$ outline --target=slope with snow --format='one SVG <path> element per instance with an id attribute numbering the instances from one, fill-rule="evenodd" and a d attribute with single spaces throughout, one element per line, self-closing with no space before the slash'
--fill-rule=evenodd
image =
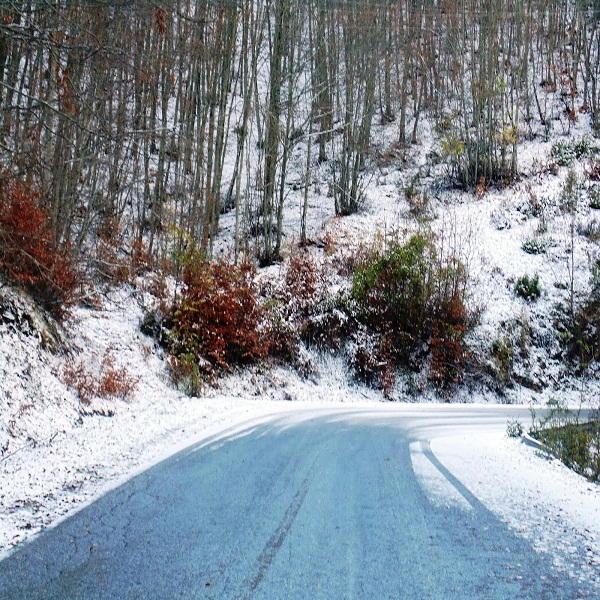
<path id="1" fill-rule="evenodd" d="M 199 439 L 285 411 L 313 408 L 319 401 L 358 402 L 383 400 L 379 393 L 356 384 L 339 356 L 311 354 L 316 373 L 307 380 L 288 368 L 261 365 L 225 376 L 216 389 L 208 388 L 202 398 L 187 398 L 172 386 L 163 351 L 138 328 L 143 315 L 144 295 L 130 286 L 105 292 L 95 308 L 75 308 L 58 334 L 65 350 L 51 351 L 34 326 L 28 331 L 14 321 L 13 306 L 4 302 L 0 322 L 0 549 L 3 555 L 36 532 L 51 525 L 148 465 Z M 342 254 L 377 236 L 402 238 L 419 227 L 430 227 L 449 238 L 470 266 L 472 303 L 481 309 L 481 321 L 469 339 L 473 351 L 488 361 L 493 340 L 517 329 L 527 336 L 527 351 L 514 368 L 521 381 L 499 395 L 484 383 L 473 381 L 457 391 L 455 399 L 465 402 L 506 402 L 542 404 L 556 395 L 574 405 L 598 403 L 598 382 L 593 372 L 576 379 L 562 360 L 552 325 L 556 303 L 566 303 L 570 279 L 578 295 L 589 288 L 590 267 L 596 256 L 596 244 L 579 234 L 570 236 L 577 225 L 596 219 L 587 202 L 580 202 L 574 215 L 561 210 L 561 192 L 569 169 L 549 170 L 551 142 L 527 142 L 521 154 L 522 179 L 505 190 L 488 190 L 481 198 L 437 186 L 443 165 L 435 165 L 429 154 L 434 142 L 426 124 L 421 125 L 419 146 L 406 150 L 408 162 L 370 171 L 363 210 L 343 219 L 333 218 L 333 200 L 327 196 L 328 165 L 316 169 L 310 195 L 309 237 L 315 241 L 332 240 L 330 252 Z M 541 551 L 554 552 L 568 573 L 599 573 L 600 495 L 597 487 L 496 432 L 493 436 L 440 438 L 431 445 L 435 454 L 483 502 L 534 542 Z M 99 369 L 107 354 L 138 383 L 130 399 L 95 399 L 83 404 L 65 381 L 65 369 L 81 364 L 93 371 Z M 431 194 L 430 219 L 425 225 L 410 216 L 403 189 L 420 172 L 422 188 Z M 290 189 L 284 219 L 288 250 L 298 237 L 302 192 Z M 523 274 L 539 274 L 543 296 L 535 303 L 528 303 L 514 295 L 514 280 Z M 531 255 L 524 252 L 521 244 L 539 231 L 542 217 L 531 209 L 538 199 L 544 206 L 544 234 L 552 243 L 545 254 Z M 231 252 L 234 214 L 225 214 L 216 253 Z M 588 547 L 588 565 L 568 564 L 570 542 Z M 406 382 L 401 377 L 394 396 L 398 400 L 440 400 L 431 389 L 419 398 L 406 392 Z M 318 245 L 310 249 L 321 262 L 332 259 Z M 302 173 L 302 163 L 290 168 L 290 181 Z M 573 135 L 585 135 L 590 128 L 583 122 Z M 381 127 L 380 144 L 388 143 L 389 133 Z M 573 168 L 584 180 L 584 163 Z M 278 267 L 271 267 L 267 276 L 278 278 Z"/>

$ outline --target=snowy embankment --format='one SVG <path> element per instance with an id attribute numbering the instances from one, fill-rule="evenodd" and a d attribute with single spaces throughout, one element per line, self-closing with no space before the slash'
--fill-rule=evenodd
<path id="1" fill-rule="evenodd" d="M 102 300 L 102 309 L 77 309 L 61 334 L 71 351 L 70 358 L 43 349 L 39 335 L 24 335 L 5 314 L 1 325 L 0 350 L 2 453 L 0 460 L 0 558 L 45 527 L 52 526 L 140 471 L 188 445 L 217 435 L 229 435 L 273 416 L 303 410 L 308 417 L 317 409 L 335 402 L 365 403 L 382 400 L 378 393 L 353 384 L 340 358 L 320 358 L 319 374 L 306 381 L 287 368 L 255 369 L 226 376 L 217 390 L 208 388 L 203 398 L 188 398 L 172 388 L 162 351 L 138 330 L 142 312 L 132 295 L 123 289 Z M 432 452 L 481 502 L 532 543 L 537 550 L 551 554 L 559 572 L 593 581 L 600 570 L 600 487 L 585 481 L 556 461 L 548 461 L 532 449 L 506 437 L 504 430 L 433 439 Z M 94 400 L 85 406 L 63 382 L 64 362 L 100 366 L 107 353 L 138 382 L 134 394 L 126 400 Z M 458 492 L 446 484 L 438 472 L 425 474 L 415 467 L 434 502 L 452 502 Z M 480 393 L 469 396 L 471 402 L 486 401 Z"/>
<path id="2" fill-rule="evenodd" d="M 555 568 L 571 578 L 594 583 L 600 593 L 600 486 L 587 481 L 567 468 L 557 459 L 550 459 L 519 440 L 510 439 L 502 432 L 441 437 L 432 441 L 431 449 L 449 471 L 489 510 L 500 517 L 515 532 L 529 541 L 536 551 L 552 555 Z M 437 475 L 424 482 L 439 502 L 452 502 L 446 493 L 446 488 L 434 483 L 441 478 Z"/>
<path id="3" fill-rule="evenodd" d="M 189 398 L 172 388 L 162 350 L 140 331 L 140 295 L 123 288 L 99 299 L 97 308 L 75 308 L 59 335 L 69 352 L 49 350 L 56 343 L 28 318 L 31 310 L 19 300 L 2 304 L 0 318 L 0 557 L 27 538 L 63 518 L 142 469 L 196 441 L 254 423 L 279 413 L 319 407 L 323 403 L 381 401 L 381 394 L 354 384 L 341 356 L 314 356 L 316 374 L 304 380 L 290 369 L 257 367 L 225 377 L 216 389 L 207 388 L 203 398 Z M 555 173 L 541 168 L 540 163 L 549 160 L 550 144 L 524 146 L 521 162 L 523 180 L 505 191 L 490 190 L 481 198 L 447 189 L 430 197 L 430 220 L 424 226 L 410 215 L 403 190 L 417 173 L 422 175 L 423 193 L 435 187 L 435 177 L 428 175 L 426 132 L 425 141 L 408 163 L 379 170 L 367 188 L 364 211 L 343 219 L 332 218 L 331 200 L 313 188 L 314 221 L 309 224 L 310 236 L 316 241 L 329 240 L 329 257 L 317 245 L 309 250 L 320 260 L 335 260 L 337 254 L 377 238 L 401 239 L 419 227 L 429 227 L 454 243 L 458 254 L 468 264 L 472 281 L 471 298 L 481 311 L 481 322 L 469 336 L 469 348 L 479 360 L 481 380 L 474 379 L 456 391 L 455 400 L 466 402 L 498 401 L 540 405 L 553 396 L 577 405 L 581 401 L 597 405 L 598 377 L 576 379 L 570 374 L 552 326 L 555 305 L 567 302 L 570 282 L 574 294 L 583 294 L 589 285 L 590 267 L 596 255 L 596 243 L 574 232 L 579 224 L 596 223 L 593 209 L 581 201 L 575 213 L 566 212 L 559 206 L 567 168 Z M 483 503 L 528 538 L 541 551 L 554 552 L 563 567 L 574 574 L 598 572 L 600 556 L 600 489 L 497 431 L 492 434 L 435 439 L 431 447 L 437 458 Z M 97 373 L 107 363 L 124 370 L 136 389 L 127 399 L 93 399 L 85 404 L 65 382 L 67 371 L 82 366 Z M 515 349 L 510 382 L 502 391 L 489 388 L 489 369 L 500 370 L 490 355 L 494 340 L 509 340 Z M 539 276 L 542 296 L 532 304 L 515 295 L 515 280 L 522 275 Z M 290 245 L 297 231 L 302 194 L 289 193 L 286 217 Z M 429 388 L 415 395 L 401 376 L 393 397 L 399 401 L 433 400 L 436 394 Z M 222 217 L 223 233 L 217 251 L 228 254 L 234 217 L 231 213 Z M 545 254 L 528 254 L 523 249 L 524 241 L 540 237 L 549 242 Z M 585 564 L 565 562 L 564 553 L 578 546 L 586 546 Z M 583 165 L 573 167 L 583 179 Z M 433 479 L 422 479 L 426 488 Z"/>
<path id="4" fill-rule="evenodd" d="M 321 359 L 320 375 L 306 382 L 287 369 L 257 370 L 232 375 L 223 380 L 221 389 L 208 389 L 205 398 L 187 398 L 171 388 L 161 351 L 138 330 L 142 311 L 131 296 L 122 290 L 103 300 L 103 310 L 78 309 L 62 334 L 73 350 L 71 360 L 100 365 L 107 351 L 139 381 L 135 392 L 129 400 L 97 401 L 83 407 L 61 380 L 64 357 L 42 349 L 39 337 L 20 334 L 5 321 L 2 326 L 2 423 L 11 429 L 11 437 L 2 440 L 6 448 L 0 460 L 0 556 L 5 556 L 17 545 L 44 528 L 53 525 L 142 470 L 185 447 L 205 439 L 226 436 L 276 416 L 294 413 L 292 420 L 310 418 L 325 410 L 335 412 L 342 401 L 354 403 L 344 408 L 366 414 L 400 404 L 373 404 L 381 398 L 377 393 L 352 384 L 337 358 Z M 502 427 L 475 435 L 453 432 L 451 437 L 434 438 L 431 445 L 435 455 L 481 502 L 521 534 L 530 539 L 537 550 L 550 553 L 560 571 L 592 580 L 600 565 L 600 488 L 573 474 L 556 461 L 549 461 L 517 441 L 507 439 Z M 413 453 L 413 464 L 428 495 L 435 503 L 465 502 L 434 467 Z M 409 414 L 420 407 L 404 405 Z"/>
<path id="5" fill-rule="evenodd" d="M 171 387 L 162 351 L 138 330 L 142 312 L 128 290 L 121 290 L 102 300 L 102 310 L 76 309 L 61 336 L 71 350 L 70 357 L 44 349 L 38 332 L 23 333 L 6 312 L 0 324 L 0 422 L 2 452 L 0 459 L 0 556 L 31 535 L 78 509 L 140 470 L 202 438 L 295 406 L 289 402 L 276 403 L 272 400 L 339 401 L 377 399 L 377 393 L 346 386 L 343 372 L 322 382 L 304 382 L 287 370 L 234 374 L 223 381 L 223 390 L 207 389 L 204 398 L 186 397 Z M 64 383 L 65 365 L 84 364 L 91 369 L 99 367 L 107 354 L 138 384 L 129 399 L 95 399 L 84 405 Z"/>

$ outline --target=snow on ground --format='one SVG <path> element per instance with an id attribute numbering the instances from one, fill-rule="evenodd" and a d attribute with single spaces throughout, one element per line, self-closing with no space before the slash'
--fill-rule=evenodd
<path id="1" fill-rule="evenodd" d="M 142 312 L 131 294 L 122 288 L 103 299 L 103 310 L 77 309 L 63 334 L 72 349 L 71 363 L 97 367 L 109 351 L 119 367 L 126 368 L 131 377 L 139 380 L 135 393 L 129 400 L 94 400 L 89 404 L 82 404 L 62 381 L 65 357 L 43 351 L 37 337 L 28 337 L 3 324 L 0 339 L 0 429 L 4 450 L 0 458 L 0 557 L 23 540 L 83 506 L 142 469 L 202 438 L 297 407 L 291 400 L 318 401 L 351 401 L 380 398 L 375 392 L 347 384 L 346 374 L 334 356 L 320 359 L 330 376 L 325 381 L 303 381 L 286 369 L 237 373 L 223 380 L 221 390 L 208 389 L 204 398 L 188 398 L 171 387 L 161 350 L 138 330 Z"/>
<path id="2" fill-rule="evenodd" d="M 381 401 L 380 394 L 352 383 L 340 356 L 313 356 L 318 372 L 304 381 L 290 369 L 257 367 L 228 376 L 201 398 L 186 398 L 171 385 L 162 351 L 138 329 L 142 311 L 138 295 L 123 287 L 100 299 L 100 308 L 77 308 L 61 333 L 71 355 L 54 354 L 43 348 L 37 332 L 23 333 L 10 314 L 0 315 L 0 558 L 25 539 L 85 505 L 145 467 L 200 439 L 267 419 L 272 414 L 297 410 L 304 403 Z M 419 146 L 409 151 L 408 162 L 379 169 L 370 177 L 363 211 L 343 219 L 333 218 L 333 199 L 327 196 L 327 165 L 316 168 L 309 198 L 309 238 L 316 240 L 330 239 L 334 255 L 378 235 L 401 238 L 420 225 L 409 215 L 403 189 L 419 170 L 423 171 L 423 188 L 431 191 L 432 228 L 445 233 L 471 268 L 473 302 L 482 309 L 481 322 L 470 341 L 480 352 L 488 354 L 493 340 L 518 328 L 528 350 L 518 367 L 527 387 L 518 385 L 505 391 L 502 402 L 541 403 L 552 397 L 598 405 L 598 378 L 573 379 L 558 358 L 551 320 L 555 304 L 567 301 L 571 218 L 584 223 L 594 218 L 588 206 L 581 203 L 574 217 L 560 209 L 560 194 L 568 170 L 562 167 L 557 174 L 539 168 L 549 160 L 550 143 L 524 144 L 519 168 L 527 177 L 504 192 L 489 190 L 480 198 L 445 189 L 436 190 L 427 157 L 432 145 L 431 133 L 423 124 Z M 433 440 L 432 449 L 446 467 L 486 505 L 532 541 L 540 551 L 558 551 L 557 560 L 575 576 L 598 570 L 600 555 L 600 489 L 498 432 Z M 107 356 L 139 382 L 132 397 L 126 400 L 95 400 L 83 405 L 65 382 L 65 362 L 98 370 Z M 586 288 L 596 245 L 578 234 L 574 240 L 575 256 L 574 288 L 577 292 Z M 541 230 L 541 218 L 530 211 L 535 199 L 545 202 L 547 235 L 553 242 L 544 255 L 525 254 L 521 244 Z M 538 273 L 543 297 L 532 305 L 514 295 L 515 278 Z M 289 193 L 286 212 L 286 244 L 298 239 L 302 191 Z M 436 481 L 448 495 L 447 500 L 464 505 L 465 499 L 451 491 L 415 448 L 412 455 L 426 487 Z M 230 253 L 234 214 L 222 216 L 223 237 L 217 245 L 217 252 Z M 492 392 L 465 388 L 456 397 L 461 401 L 486 401 Z M 569 548 L 582 543 L 587 549 L 587 564 L 568 563 Z M 290 180 L 299 179 L 301 171 L 290 174 Z M 416 401 L 401 392 L 398 399 Z"/>
<path id="3" fill-rule="evenodd" d="M 230 436 L 273 418 L 288 414 L 291 424 L 310 417 L 356 410 L 358 419 L 398 409 L 412 419 L 421 409 L 418 404 L 374 403 L 381 399 L 377 393 L 353 384 L 338 357 L 327 355 L 318 359 L 319 373 L 304 381 L 288 369 L 252 370 L 233 374 L 222 381 L 220 389 L 209 389 L 202 399 L 183 396 L 171 387 L 160 350 L 138 330 L 142 311 L 127 290 L 120 290 L 103 299 L 103 310 L 78 309 L 63 335 L 74 349 L 72 360 L 82 360 L 87 364 L 99 364 L 108 349 L 140 382 L 130 400 L 103 401 L 82 407 L 60 380 L 61 357 L 42 351 L 37 341 L 4 329 L 1 339 L 3 407 L 10 404 L 12 413 L 2 412 L 3 426 L 9 418 L 15 434 L 0 461 L 0 559 L 40 530 L 54 525 L 135 474 L 191 444 L 221 436 Z M 537 550 L 551 553 L 559 570 L 593 581 L 600 567 L 600 489 L 572 473 L 557 462 L 543 459 L 532 449 L 510 439 L 496 426 L 495 430 L 434 439 L 431 447 L 435 455 L 482 503 L 532 542 Z M 413 466 L 436 504 L 451 504 L 469 508 L 469 503 L 421 453 L 412 448 Z M 585 562 L 575 560 L 582 545 L 586 549 Z"/>
<path id="4" fill-rule="evenodd" d="M 431 449 L 446 467 L 490 510 L 501 517 L 512 529 L 530 541 L 536 551 L 548 553 L 553 557 L 555 567 L 570 577 L 595 583 L 600 596 L 600 487 L 575 474 L 556 459 L 551 459 L 518 440 L 510 439 L 501 432 L 458 435 L 433 439 Z M 433 495 L 440 500 L 440 488 L 428 484 Z"/>

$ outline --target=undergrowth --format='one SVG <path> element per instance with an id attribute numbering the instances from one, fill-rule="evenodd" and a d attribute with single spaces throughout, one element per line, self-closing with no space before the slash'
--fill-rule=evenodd
<path id="1" fill-rule="evenodd" d="M 586 368 L 591 362 L 600 360 L 600 341 L 597 333 L 600 329 L 600 258 L 593 263 L 589 291 L 579 304 L 572 309 L 565 309 L 561 317 L 555 323 L 558 335 L 563 344 L 567 358 L 575 362 L 579 368 Z"/>
<path id="2" fill-rule="evenodd" d="M 305 248 L 292 248 L 281 278 L 258 278 L 256 268 L 248 261 L 237 265 L 222 261 L 196 261 L 186 271 L 183 291 L 169 320 L 170 331 L 166 340 L 174 382 L 191 394 L 200 394 L 204 381 L 214 382 L 217 376 L 234 367 L 268 359 L 290 364 L 303 376 L 311 375 L 313 368 L 303 346 L 339 353 L 345 357 L 357 379 L 381 389 L 389 396 L 394 386 L 398 369 L 405 368 L 417 372 L 426 369 L 430 380 L 437 389 L 446 390 L 461 381 L 466 357 L 465 337 L 472 325 L 471 314 L 467 307 L 467 270 L 454 254 L 445 256 L 437 250 L 433 234 L 421 233 L 411 237 L 404 243 L 394 243 L 385 248 L 360 246 L 339 270 L 345 282 L 332 293 L 330 277 L 341 277 L 334 274 L 335 260 L 321 262 Z"/>
<path id="3" fill-rule="evenodd" d="M 94 398 L 114 399 L 119 398 L 125 400 L 131 398 L 139 382 L 139 378 L 131 374 L 125 366 L 117 367 L 115 357 L 113 352 L 109 350 L 105 354 L 98 370 L 94 370 L 81 361 L 76 363 L 72 361 L 67 362 L 63 371 L 63 380 L 70 387 L 75 390 L 79 399 L 82 404 L 89 405 Z"/>
<path id="4" fill-rule="evenodd" d="M 373 369 L 379 370 L 373 375 L 381 381 L 385 393 L 393 383 L 390 365 L 407 367 L 419 372 L 429 357 L 430 378 L 437 387 L 442 389 L 461 381 L 465 357 L 464 338 L 470 326 L 469 312 L 467 306 L 467 274 L 465 266 L 455 255 L 444 256 L 436 249 L 434 235 L 418 232 L 402 244 L 394 243 L 382 252 L 374 251 L 372 257 L 359 267 L 354 275 L 350 295 L 358 321 L 364 325 L 367 332 L 373 332 L 374 351 L 366 354 L 359 352 L 356 359 L 358 371 L 363 378 L 370 377 Z M 375 355 L 374 364 L 366 358 Z"/>
<path id="5" fill-rule="evenodd" d="M 529 302 L 537 300 L 541 295 L 541 288 L 539 280 L 539 275 L 535 274 L 532 278 L 527 275 L 518 278 L 515 284 L 515 293 L 522 298 Z"/>
<path id="6" fill-rule="evenodd" d="M 75 300 L 75 293 L 80 275 L 72 259 L 71 249 L 68 244 L 58 245 L 53 236 L 50 216 L 43 204 L 40 195 L 31 184 L 12 179 L 0 180 L 0 271 L 12 283 L 29 291 L 38 303 L 58 317 L 62 317 L 65 311 Z"/>
<path id="7" fill-rule="evenodd" d="M 553 144 L 551 151 L 551 155 L 559 166 L 563 166 L 568 167 L 572 166 L 575 161 L 588 157 L 592 157 L 598 152 L 598 148 L 594 145 L 592 140 L 587 136 L 577 139 L 559 140 Z"/>
<path id="8" fill-rule="evenodd" d="M 571 410 L 558 400 L 550 400 L 548 404 L 548 413 L 538 417 L 532 409 L 532 425 L 530 429 L 530 434 L 542 443 L 549 453 L 557 457 L 568 467 L 592 481 L 600 481 L 600 414 L 598 410 L 591 411 L 589 418 L 583 419 L 580 411 Z"/>
<path id="9" fill-rule="evenodd" d="M 212 262 L 199 259 L 188 267 L 184 277 L 185 288 L 173 312 L 172 327 L 169 344 L 173 360 L 172 365 L 176 371 L 175 380 L 182 378 L 186 380 L 200 378 L 212 379 L 221 372 L 230 370 L 233 364 L 247 364 L 268 355 L 269 341 L 264 333 L 264 309 L 259 300 L 259 291 L 255 280 L 256 268 L 248 262 L 237 265 L 220 260 Z"/>

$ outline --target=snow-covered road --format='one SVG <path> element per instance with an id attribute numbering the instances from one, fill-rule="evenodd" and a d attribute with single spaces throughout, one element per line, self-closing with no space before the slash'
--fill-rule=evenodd
<path id="1" fill-rule="evenodd" d="M 168 435 L 170 452 L 194 440 L 195 444 L 107 495 L 50 533 L 33 540 L 0 565 L 1 597 L 24 597 L 45 577 L 77 565 L 77 577 L 48 583 L 45 597 L 63 597 L 77 589 L 109 597 L 114 585 L 130 585 L 129 592 L 143 594 L 175 580 L 183 597 L 198 597 L 207 582 L 214 597 L 235 597 L 252 592 L 252 597 L 299 597 L 380 597 L 405 590 L 409 597 L 458 597 L 591 598 L 600 593 L 596 583 L 600 576 L 600 489 L 505 435 L 507 418 L 527 419 L 527 409 L 497 405 L 410 405 L 370 403 L 238 403 L 235 409 L 212 410 L 201 429 Z M 140 571 L 139 555 L 128 550 L 133 543 L 144 546 L 144 560 L 157 579 L 129 576 Z M 124 570 L 104 580 L 107 587 L 99 589 L 97 577 L 105 577 L 107 562 L 116 559 Z M 152 543 L 151 532 L 163 521 L 166 527 L 158 544 Z M 84 549 L 70 541 L 96 535 Z M 155 592 L 156 598 L 176 592 L 172 589 Z M 408 543 L 425 547 L 418 556 Z M 94 484 L 82 484 L 93 498 Z M 168 572 L 157 568 L 168 557 Z M 417 566 L 408 575 L 402 564 Z M 115 523 L 108 525 L 108 514 L 115 514 Z M 19 579 L 23 589 L 10 587 Z"/>

